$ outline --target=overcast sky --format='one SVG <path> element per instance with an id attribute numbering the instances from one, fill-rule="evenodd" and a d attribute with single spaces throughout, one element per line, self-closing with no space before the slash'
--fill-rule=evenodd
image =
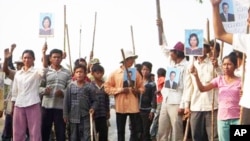
<path id="1" fill-rule="evenodd" d="M 55 0 L 32 0 L 34 1 L 24 0 L 20 1 L 16 0 L 0 0 L 0 53 L 3 54 L 3 49 L 10 46 L 13 42 L 17 44 L 17 48 L 14 53 L 14 60 L 17 60 L 25 49 L 31 49 L 35 51 L 36 57 L 35 67 L 41 67 L 41 50 L 45 39 L 38 36 L 40 14 L 45 12 L 54 13 L 54 27 L 55 33 L 53 38 L 48 38 L 48 54 L 51 49 L 56 48 L 63 49 L 63 8 L 66 4 L 67 23 L 69 27 L 69 32 L 71 56 L 72 62 L 79 57 L 79 45 L 81 41 L 81 57 L 89 56 L 92 44 L 95 11 L 97 14 L 97 18 L 95 42 L 94 57 L 99 58 L 107 73 L 118 67 L 121 60 L 121 48 L 132 50 L 132 44 L 130 26 L 133 25 L 133 30 L 136 53 L 140 57 L 136 60 L 136 64 L 145 61 L 149 61 L 153 63 L 153 74 L 160 67 L 166 67 L 164 63 L 165 58 L 158 44 L 158 32 L 156 24 L 156 0 L 73 0 L 69 1 Z M 206 22 L 208 18 L 210 22 L 210 38 L 213 39 L 213 35 L 210 0 L 207 0 L 202 4 L 195 0 L 160 0 L 161 4 L 161 13 L 163 21 L 164 30 L 167 40 L 169 46 L 173 46 L 177 41 L 185 42 L 185 29 L 203 29 L 206 36 Z M 68 57 L 62 64 L 70 63 Z M 80 26 L 82 29 L 81 40 L 80 37 Z"/>

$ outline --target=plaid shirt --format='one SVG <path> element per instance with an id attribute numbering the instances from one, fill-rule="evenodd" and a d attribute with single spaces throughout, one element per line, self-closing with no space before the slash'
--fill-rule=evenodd
<path id="1" fill-rule="evenodd" d="M 94 94 L 95 92 L 95 90 L 91 87 L 90 83 L 87 83 L 85 84 L 81 87 L 78 86 L 76 81 L 73 81 L 67 88 L 66 92 L 66 96 L 64 97 L 63 112 L 63 116 L 64 118 L 68 118 L 71 123 L 80 123 L 80 118 L 83 117 L 89 116 L 89 111 L 92 107 L 95 111 L 95 108 L 96 110 L 98 105 L 97 100 Z"/>
<path id="2" fill-rule="evenodd" d="M 100 88 L 93 80 L 90 85 L 91 89 L 94 89 L 95 91 L 95 95 L 98 101 L 98 106 L 96 110 L 95 111 L 95 118 L 101 117 L 105 117 L 108 115 L 106 114 L 110 112 L 109 102 L 110 103 L 108 94 L 104 91 L 104 89 L 103 84 Z"/>

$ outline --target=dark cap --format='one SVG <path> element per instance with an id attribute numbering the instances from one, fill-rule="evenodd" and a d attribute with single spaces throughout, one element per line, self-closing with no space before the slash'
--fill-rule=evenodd
<path id="1" fill-rule="evenodd" d="M 176 50 L 179 51 L 184 52 L 184 44 L 183 43 L 179 41 L 180 42 L 177 42 L 173 48 L 172 49 L 172 50 Z"/>

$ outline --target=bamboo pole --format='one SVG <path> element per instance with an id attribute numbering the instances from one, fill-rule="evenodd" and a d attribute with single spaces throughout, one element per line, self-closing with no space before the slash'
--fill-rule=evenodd
<path id="1" fill-rule="evenodd" d="M 82 33 L 81 35 L 82 31 L 82 26 L 80 24 L 80 28 L 79 39 L 79 60 L 80 62 L 81 54 L 81 37 Z"/>
<path id="2" fill-rule="evenodd" d="M 224 42 L 222 40 L 221 44 L 220 55 L 220 60 L 222 60 L 223 56 L 224 46 Z"/>
<path id="3" fill-rule="evenodd" d="M 242 64 L 243 62 L 242 66 L 243 64 L 242 69 L 244 70 L 242 70 L 241 85 L 241 95 L 242 93 L 241 98 L 243 94 L 244 85 L 245 73 L 246 56 L 246 55 L 244 52 L 243 54 L 242 62 L 243 60 Z M 240 124 L 242 124 L 243 111 L 243 107 L 241 105 L 240 112 Z M 249 34 L 249 25 L 247 25 L 247 29 L 246 33 Z"/>
<path id="4" fill-rule="evenodd" d="M 214 125 L 215 127 L 214 122 L 214 111 L 215 97 L 215 89 L 213 89 L 212 92 L 212 102 L 211 117 L 211 128 L 212 126 L 211 131 L 211 141 L 214 141 Z M 213 52 L 212 56 L 213 54 L 213 59 L 217 59 L 216 52 L 216 37 L 214 40 Z M 216 75 L 215 72 L 215 68 L 213 66 L 213 79 Z"/>
<path id="5" fill-rule="evenodd" d="M 66 28 L 67 38 L 68 52 L 69 60 L 71 73 L 73 73 L 72 66 L 71 57 L 70 46 L 69 37 L 68 26 L 66 23 Z"/>
<path id="6" fill-rule="evenodd" d="M 132 44 L 133 50 L 134 55 L 135 53 L 135 48 L 134 39 L 133 30 L 133 26 L 132 25 L 130 26 L 131 34 Z M 135 60 L 134 63 L 135 64 L 136 64 Z"/>
<path id="7" fill-rule="evenodd" d="M 97 16 L 97 12 L 95 12 L 94 26 L 93 35 L 92 46 L 92 50 L 91 50 L 93 53 L 94 49 L 95 38 L 96 24 Z"/>
<path id="8" fill-rule="evenodd" d="M 188 117 L 186 123 L 185 131 L 183 141 L 187 141 L 188 137 L 189 127 L 190 117 Z"/>
<path id="9" fill-rule="evenodd" d="M 207 40 L 209 43 L 210 39 L 210 30 L 209 19 L 207 19 Z"/>
<path id="10" fill-rule="evenodd" d="M 162 45 L 163 44 L 163 40 L 162 36 L 163 32 L 163 27 L 162 23 L 160 25 L 158 25 L 158 33 L 159 41 L 159 45 Z M 160 6 L 160 0 L 156 0 L 156 5 L 157 15 L 157 19 L 161 21 L 162 22 Z"/>
<path id="11" fill-rule="evenodd" d="M 67 35 L 66 30 L 66 5 L 64 5 L 64 46 L 63 51 L 66 52 L 66 33 Z"/>

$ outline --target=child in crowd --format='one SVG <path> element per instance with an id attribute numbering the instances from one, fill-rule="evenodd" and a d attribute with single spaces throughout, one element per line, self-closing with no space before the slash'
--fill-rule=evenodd
<path id="1" fill-rule="evenodd" d="M 64 98 L 63 118 L 66 123 L 69 122 L 70 131 L 69 136 L 70 140 L 73 141 L 81 140 L 88 141 L 90 140 L 90 114 L 94 115 L 94 112 L 97 107 L 97 101 L 95 95 L 92 94 L 96 92 L 91 88 L 91 85 L 83 79 L 86 77 L 86 70 L 87 72 L 86 66 L 80 65 L 78 65 L 74 67 L 74 75 L 75 81 L 73 81 L 68 85 L 65 97 Z"/>
<path id="2" fill-rule="evenodd" d="M 94 79 L 91 83 L 91 88 L 95 90 L 95 95 L 98 100 L 98 106 L 96 110 L 95 111 L 95 115 L 94 113 L 96 131 L 99 135 L 99 140 L 97 141 L 108 141 L 108 129 L 107 120 L 109 119 L 110 115 L 109 101 L 109 97 L 107 93 L 104 90 L 103 84 L 104 84 L 103 78 L 104 72 L 104 68 L 99 64 L 95 64 L 92 67 L 92 69 L 91 73 Z"/>

